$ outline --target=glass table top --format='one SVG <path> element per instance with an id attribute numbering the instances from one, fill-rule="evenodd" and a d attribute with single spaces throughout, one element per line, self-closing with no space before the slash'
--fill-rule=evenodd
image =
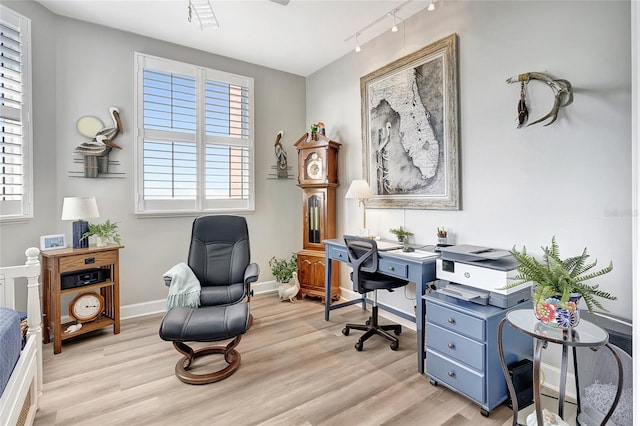
<path id="1" fill-rule="evenodd" d="M 537 339 L 569 346 L 582 347 L 593 347 L 602 346 L 608 343 L 609 334 L 604 329 L 586 320 L 581 319 L 578 325 L 569 331 L 548 326 L 540 322 L 535 316 L 533 309 L 520 309 L 511 311 L 506 314 L 506 319 L 509 324 L 516 329 L 525 333 Z"/>

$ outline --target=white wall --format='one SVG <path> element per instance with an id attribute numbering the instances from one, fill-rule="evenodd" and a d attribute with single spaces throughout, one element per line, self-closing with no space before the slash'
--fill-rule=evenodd
<path id="1" fill-rule="evenodd" d="M 271 150 L 276 131 L 283 129 L 290 157 L 296 157 L 292 144 L 311 122 L 325 121 L 329 136 L 341 142 L 338 232 L 355 231 L 362 217 L 354 200 L 341 200 L 351 180 L 361 177 L 360 77 L 453 32 L 459 34 L 459 56 L 462 211 L 395 210 L 368 210 L 369 228 L 388 238 L 388 229 L 402 224 L 415 233 L 415 242 L 433 243 L 435 226 L 447 226 L 458 242 L 505 248 L 525 245 L 535 251 L 556 234 L 564 254 L 572 254 L 586 246 L 602 265 L 613 259 L 615 271 L 599 280 L 603 288 L 619 296 L 619 301 L 605 305 L 624 317 L 631 318 L 631 102 L 629 2 L 440 2 L 435 13 L 424 11 L 402 23 L 399 33 L 387 33 L 366 44 L 360 54 L 349 54 L 306 79 L 295 76 L 155 40 L 55 16 L 35 2 L 10 2 L 5 4 L 33 19 L 35 186 L 35 219 L 26 223 L 1 226 L 0 264 L 23 262 L 22 247 L 38 244 L 39 235 L 70 231 L 70 224 L 59 220 L 62 196 L 96 194 L 103 219 L 120 221 L 125 248 L 122 253 L 122 305 L 146 302 L 163 298 L 166 290 L 160 284 L 159 275 L 186 255 L 191 218 L 138 219 L 133 216 L 133 51 L 140 51 L 248 75 L 256 78 L 256 178 L 257 194 L 256 213 L 248 215 L 254 259 L 262 265 L 261 281 L 272 279 L 266 263 L 273 254 L 283 256 L 300 248 L 300 191 L 293 181 L 266 180 L 273 159 Z M 121 108 L 126 132 L 118 140 L 126 149 L 113 155 L 127 176 L 123 179 L 69 178 L 68 171 L 78 169 L 70 152 L 82 140 L 74 125 L 79 116 L 93 114 L 108 122 L 107 110 L 112 104 Z M 518 88 L 503 81 L 510 76 L 535 69 L 572 81 L 576 99 L 552 126 L 514 129 Z M 551 106 L 547 88 L 532 86 L 531 119 L 544 115 Z M 410 313 L 414 305 L 397 292 L 393 304 Z M 344 270 L 343 288 L 351 288 Z"/>
<path id="2" fill-rule="evenodd" d="M 424 11 L 405 21 L 397 33 L 387 32 L 363 46 L 361 53 L 350 53 L 307 78 L 307 122 L 322 120 L 330 137 L 342 142 L 338 215 L 339 232 L 356 232 L 362 217 L 355 201 L 342 199 L 351 180 L 362 178 L 360 77 L 454 32 L 459 35 L 459 106 L 461 193 L 461 211 L 367 209 L 369 231 L 391 239 L 388 229 L 402 225 L 415 233 L 415 243 L 434 243 L 436 226 L 444 226 L 453 232 L 455 242 L 503 248 L 526 245 L 531 252 L 541 253 L 540 246 L 547 245 L 555 234 L 563 256 L 575 255 L 586 246 L 602 267 L 612 259 L 615 271 L 597 280 L 601 288 L 618 296 L 618 301 L 603 303 L 611 312 L 630 319 L 632 315 L 632 225 L 630 2 L 544 2 L 440 1 L 435 12 Z M 570 81 L 574 88 L 575 102 L 560 111 L 558 121 L 547 128 L 539 125 L 516 130 L 516 110 L 520 85 L 505 83 L 506 78 L 528 71 L 542 71 Z M 551 91 L 541 83 L 530 83 L 530 122 L 547 113 L 552 107 Z M 413 303 L 398 291 L 384 300 L 412 314 Z M 342 287 L 352 288 L 343 267 Z"/>
<path id="3" fill-rule="evenodd" d="M 134 207 L 134 52 L 141 52 L 253 77 L 255 90 L 255 158 L 256 210 L 247 216 L 251 242 L 252 259 L 261 266 L 260 282 L 273 280 L 267 263 L 271 256 L 287 257 L 301 247 L 301 192 L 294 179 L 267 179 L 275 160 L 273 146 L 277 131 L 284 130 L 283 143 L 295 167 L 296 152 L 292 144 L 305 132 L 305 83 L 302 77 L 128 33 L 54 15 L 35 2 L 7 2 L 7 6 L 33 19 L 34 106 L 36 218 L 26 224 L 2 225 L 0 265 L 24 263 L 24 248 L 39 244 L 40 234 L 71 233 L 71 223 L 60 221 L 62 197 L 67 196 L 96 195 L 101 217 L 94 222 L 109 220 L 119 222 L 124 247 L 120 260 L 121 305 L 125 306 L 165 299 L 167 291 L 160 276 L 174 264 L 186 260 L 193 217 L 141 219 L 133 215 Z M 82 164 L 74 164 L 72 152 L 84 139 L 75 128 L 77 119 L 85 115 L 94 115 L 109 124 L 109 106 L 119 106 L 125 131 L 115 140 L 124 148 L 111 153 L 112 159 L 121 162 L 111 170 L 125 173 L 125 178 L 97 179 L 69 177 L 69 170 L 82 171 Z"/>

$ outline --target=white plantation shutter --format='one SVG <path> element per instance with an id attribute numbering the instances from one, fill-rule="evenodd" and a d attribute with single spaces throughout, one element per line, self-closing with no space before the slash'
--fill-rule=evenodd
<path id="1" fill-rule="evenodd" d="M 253 184 L 253 106 L 253 79 L 137 53 L 137 79 L 138 111 L 136 120 L 139 133 L 137 148 L 137 193 L 136 214 L 166 214 L 190 212 L 253 210 L 254 205 Z"/>
<path id="2" fill-rule="evenodd" d="M 0 202 L 0 220 L 14 220 L 32 217 L 32 169 L 30 108 L 31 104 L 30 87 L 30 20 L 3 6 L 0 6 Z"/>

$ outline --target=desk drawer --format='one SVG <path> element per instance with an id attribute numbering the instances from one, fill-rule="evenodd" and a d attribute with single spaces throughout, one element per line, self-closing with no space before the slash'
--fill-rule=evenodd
<path id="1" fill-rule="evenodd" d="M 117 263 L 118 255 L 117 249 L 111 251 L 107 251 L 82 255 L 77 255 L 59 258 L 60 274 L 69 271 L 77 271 L 85 269 L 107 266 Z"/>
<path id="2" fill-rule="evenodd" d="M 426 311 L 427 321 L 438 325 L 444 328 L 480 341 L 485 341 L 485 323 L 482 319 L 473 317 L 457 311 L 438 305 L 427 300 Z"/>
<path id="3" fill-rule="evenodd" d="M 343 262 L 348 263 L 348 255 L 347 250 L 345 247 L 341 247 L 329 246 L 328 244 L 327 249 L 327 254 L 329 259 L 334 259 Z"/>
<path id="4" fill-rule="evenodd" d="M 400 261 L 389 259 L 383 259 L 379 258 L 378 271 L 388 275 L 394 276 L 399 278 L 408 279 L 408 264 L 404 263 Z"/>
<path id="5" fill-rule="evenodd" d="M 427 341 L 428 346 L 450 358 L 457 360 L 477 370 L 484 371 L 484 361 L 485 345 L 481 343 L 440 327 L 429 322 L 426 327 Z"/>
<path id="6" fill-rule="evenodd" d="M 452 361 L 445 358 L 427 349 L 426 360 L 426 373 L 437 381 L 441 382 L 481 404 L 484 404 L 484 376 Z"/>

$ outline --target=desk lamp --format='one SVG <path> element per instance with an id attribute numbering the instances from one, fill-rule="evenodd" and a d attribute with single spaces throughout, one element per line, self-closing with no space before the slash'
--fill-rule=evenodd
<path id="1" fill-rule="evenodd" d="M 72 247 L 75 249 L 88 247 L 88 237 L 81 241 L 82 236 L 88 231 L 88 223 L 85 219 L 99 217 L 99 214 L 95 197 L 64 197 L 63 202 L 62 213 L 61 220 L 73 220 L 72 227 L 73 231 L 72 238 Z"/>
<path id="2" fill-rule="evenodd" d="M 373 197 L 374 195 L 371 190 L 368 183 L 364 180 L 353 180 L 345 196 L 346 199 L 358 199 L 358 206 L 363 206 L 363 227 L 360 233 L 368 234 L 366 222 L 366 209 L 365 200 Z"/>

